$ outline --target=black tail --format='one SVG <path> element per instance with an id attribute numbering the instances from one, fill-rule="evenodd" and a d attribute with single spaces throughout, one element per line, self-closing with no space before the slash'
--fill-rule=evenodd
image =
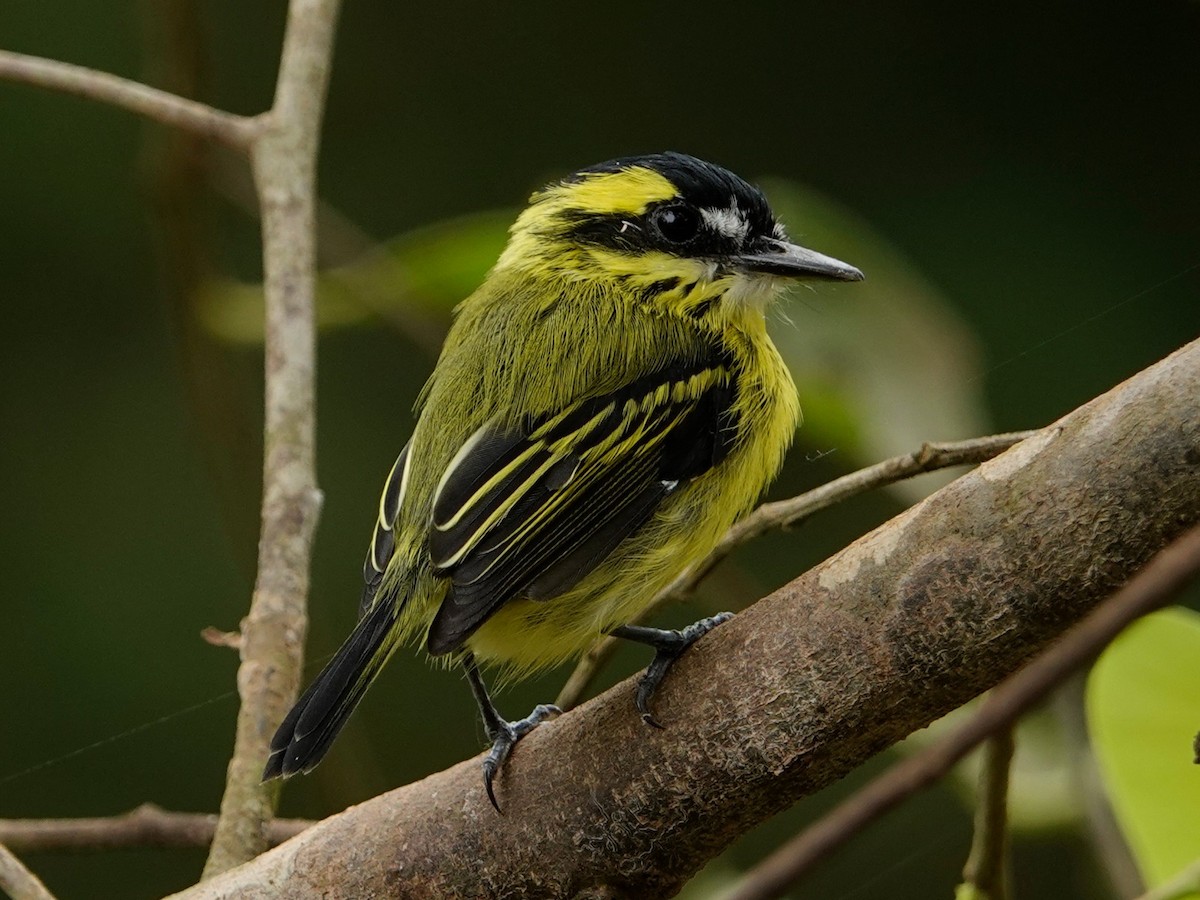
<path id="1" fill-rule="evenodd" d="M 380 600 L 360 621 L 349 637 L 300 698 L 279 727 L 270 744 L 270 753 L 263 775 L 263 781 L 309 771 L 320 762 L 393 649 L 395 641 L 393 630 L 398 609 L 396 604 Z"/>

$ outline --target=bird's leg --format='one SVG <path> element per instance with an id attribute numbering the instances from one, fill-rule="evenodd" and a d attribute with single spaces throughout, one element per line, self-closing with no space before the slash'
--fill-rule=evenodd
<path id="1" fill-rule="evenodd" d="M 724 612 L 711 617 L 700 620 L 680 630 L 667 630 L 631 625 L 618 626 L 610 632 L 613 636 L 649 645 L 656 649 L 655 657 L 638 682 L 634 703 L 646 724 L 662 729 L 649 710 L 649 702 L 675 661 L 690 645 L 716 627 L 732 618 L 732 613 Z"/>
<path id="2" fill-rule="evenodd" d="M 486 792 L 496 811 L 501 812 L 493 790 L 494 777 L 518 741 L 535 727 L 547 719 L 561 714 L 559 707 L 547 704 L 540 704 L 524 719 L 509 722 L 500 715 L 491 700 L 473 657 L 470 653 L 466 653 L 462 660 L 469 684 L 478 706 L 488 738 L 494 742 L 482 765 Z"/>

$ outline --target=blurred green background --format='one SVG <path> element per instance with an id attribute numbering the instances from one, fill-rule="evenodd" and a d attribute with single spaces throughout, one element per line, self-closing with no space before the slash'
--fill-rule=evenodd
<path id="1" fill-rule="evenodd" d="M 422 4 L 359 0 L 347 4 L 339 33 L 321 163 L 321 194 L 328 203 L 323 250 L 329 263 L 348 262 L 366 235 L 381 240 L 466 213 L 516 209 L 535 186 L 579 166 L 627 153 L 679 149 L 717 161 L 784 194 L 792 236 L 867 270 L 869 294 L 842 286 L 803 293 L 772 326 L 796 359 L 820 358 L 813 373 L 797 372 L 809 418 L 774 496 L 786 496 L 879 457 L 871 430 L 912 442 L 1044 425 L 1200 333 L 1200 166 L 1196 166 L 1200 3 L 822 4 Z M 245 165 L 101 106 L 0 82 L 0 435 L 0 580 L 6 593 L 0 657 L 0 817 L 107 815 L 150 800 L 176 810 L 216 810 L 234 730 L 236 653 L 201 642 L 201 628 L 236 629 L 252 588 L 260 481 L 261 352 L 250 333 L 230 334 L 231 294 L 210 288 L 214 278 L 258 281 L 257 225 L 246 211 Z M 309 660 L 318 666 L 351 626 L 378 487 L 410 430 L 410 408 L 427 373 L 446 305 L 405 297 L 399 287 L 350 298 L 321 334 L 318 474 L 327 498 L 316 542 Z M 80 63 L 182 89 L 235 112 L 259 112 L 271 98 L 285 4 L 51 1 L 0 4 L 0 46 Z M 283 814 L 321 817 L 478 752 L 483 735 L 462 679 L 399 653 L 318 772 L 288 784 Z M 802 895 L 827 898 L 950 896 L 970 842 L 970 811 L 947 785 L 915 799 L 818 871 Z M 900 509 L 901 495 L 874 495 L 823 516 L 797 532 L 767 539 L 724 568 L 692 608 L 664 617 L 681 621 L 762 595 Z M 27 860 L 62 897 L 152 897 L 195 881 L 202 852 L 149 850 L 87 855 L 33 855 Z M 1111 895 L 1082 831 L 1049 828 L 1017 837 L 1014 876 L 1021 898 L 1091 898 Z M 869 774 L 864 771 L 744 839 L 709 875 L 748 864 Z M 505 691 L 500 707 L 514 715 L 558 692 L 564 671 Z M 895 332 L 854 337 L 869 302 L 895 320 Z M 621 654 L 604 683 L 634 672 L 643 654 Z M 858 376 L 887 357 L 873 394 Z M 901 421 L 872 430 L 871 404 Z"/>

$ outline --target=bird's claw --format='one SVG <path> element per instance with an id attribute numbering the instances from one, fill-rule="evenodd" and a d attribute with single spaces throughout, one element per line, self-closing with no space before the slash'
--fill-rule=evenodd
<path id="1" fill-rule="evenodd" d="M 488 736 L 494 741 L 482 765 L 485 787 L 488 798 L 497 812 L 501 811 L 494 792 L 493 784 L 495 776 L 519 740 L 544 721 L 561 714 L 561 710 L 556 706 L 548 704 L 540 704 L 525 718 L 511 722 L 501 720 L 495 728 L 489 730 Z"/>
<path id="2" fill-rule="evenodd" d="M 657 721 L 649 709 L 650 701 L 674 663 L 685 650 L 710 631 L 733 618 L 733 613 L 723 612 L 714 616 L 702 619 L 680 630 L 663 632 L 664 640 L 656 645 L 656 655 L 639 680 L 635 696 L 635 705 L 644 723 L 652 727 L 662 729 L 662 724 Z"/>

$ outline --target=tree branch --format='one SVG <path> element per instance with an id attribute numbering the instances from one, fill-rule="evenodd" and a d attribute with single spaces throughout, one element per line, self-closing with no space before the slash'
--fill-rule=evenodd
<path id="1" fill-rule="evenodd" d="M 177 895 L 188 900 L 230 897 L 249 900 L 286 896 L 363 897 L 587 896 L 602 897 L 669 895 L 738 835 L 843 775 L 881 750 L 999 682 L 1090 610 L 1200 516 L 1200 342 L 1192 344 L 951 484 L 715 630 L 683 655 L 655 701 L 665 731 L 646 729 L 633 708 L 631 680 L 535 731 L 518 746 L 498 781 L 505 815 L 500 819 L 484 797 L 477 758 L 337 814 L 244 866 Z"/>
<path id="2" fill-rule="evenodd" d="M 112 105 L 165 125 L 184 129 L 242 151 L 248 150 L 260 128 L 259 118 L 235 115 L 119 76 L 72 64 L 4 50 L 0 50 L 0 79 L 48 89 Z"/>
<path id="3" fill-rule="evenodd" d="M 1037 432 L 1024 431 L 987 436 L 954 443 L 925 443 L 917 450 L 853 472 L 792 498 L 762 505 L 744 519 L 733 525 L 709 555 L 679 576 L 658 595 L 639 618 L 646 619 L 663 606 L 689 599 L 703 580 L 736 548 L 775 529 L 786 529 L 799 524 L 816 513 L 871 490 L 942 468 L 983 463 Z M 595 642 L 576 666 L 554 702 L 564 711 L 577 705 L 598 672 L 611 657 L 621 642 L 614 637 L 605 637 Z"/>
<path id="4" fill-rule="evenodd" d="M 1077 669 L 1091 662 L 1122 630 L 1138 618 L 1167 604 L 1200 572 L 1200 527 L 1194 527 L 1160 554 L 1119 591 L 1064 636 L 1060 641 L 994 690 L 973 720 L 950 736 L 892 767 L 750 872 L 729 900 L 765 900 L 783 895 L 789 885 L 874 820 L 916 792 L 936 782 L 978 744 L 1013 725 L 1020 715 L 1045 697 Z"/>
<path id="5" fill-rule="evenodd" d="M 20 819 L 0 820 L 0 843 L 18 852 L 86 851 L 149 847 L 173 848 L 206 847 L 211 844 L 217 821 L 215 814 L 172 812 L 147 802 L 124 814 L 106 817 L 55 819 Z M 300 819 L 276 819 L 269 823 L 267 837 L 272 847 L 301 832 L 314 823 Z"/>
<path id="6" fill-rule="evenodd" d="M 13 900 L 56 900 L 43 883 L 6 847 L 0 842 L 0 890 Z"/>
<path id="7" fill-rule="evenodd" d="M 204 876 L 209 877 L 256 856 L 268 847 L 266 824 L 273 815 L 279 787 L 260 783 L 271 735 L 297 694 L 307 622 L 306 609 L 312 541 L 321 502 L 315 475 L 315 235 L 316 162 L 339 0 L 291 0 L 274 105 L 266 117 L 267 127 L 254 143 L 251 156 L 262 213 L 264 284 L 266 300 L 264 485 L 258 573 L 249 614 L 242 622 L 238 687 L 242 702 L 220 815 Z"/>

